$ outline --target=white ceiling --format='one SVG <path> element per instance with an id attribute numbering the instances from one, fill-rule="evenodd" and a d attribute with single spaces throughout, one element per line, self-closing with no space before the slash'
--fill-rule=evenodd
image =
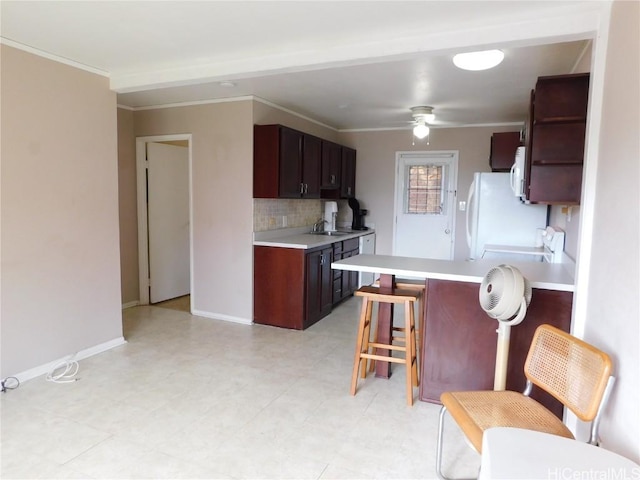
<path id="1" fill-rule="evenodd" d="M 208 1 L 204 2 L 160 1 L 31 2 L 2 0 L 1 5 L 1 37 L 6 44 L 35 50 L 109 76 L 112 89 L 118 92 L 118 103 L 134 108 L 253 95 L 340 130 L 361 129 L 406 128 L 411 119 L 410 106 L 432 105 L 436 116 L 435 126 L 519 123 L 525 120 L 529 93 L 538 76 L 570 73 L 585 51 L 588 36 L 577 27 L 559 24 L 569 15 L 579 15 L 598 7 L 599 2 L 569 1 L 284 1 Z M 495 69 L 482 72 L 465 72 L 454 67 L 450 59 L 455 52 L 481 49 L 500 46 L 505 52 L 505 61 Z M 234 82 L 233 88 L 219 85 L 225 79 Z"/>

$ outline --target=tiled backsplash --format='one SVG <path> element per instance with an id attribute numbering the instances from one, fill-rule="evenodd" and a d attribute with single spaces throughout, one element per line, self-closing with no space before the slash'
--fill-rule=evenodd
<path id="1" fill-rule="evenodd" d="M 273 230 L 284 228 L 293 228 L 313 225 L 317 221 L 323 216 L 325 200 L 315 199 L 254 199 L 254 219 L 253 223 L 254 227 L 254 232 Z M 351 221 L 351 211 L 346 201 L 342 200 L 338 202 L 338 223 L 347 222 Z"/>

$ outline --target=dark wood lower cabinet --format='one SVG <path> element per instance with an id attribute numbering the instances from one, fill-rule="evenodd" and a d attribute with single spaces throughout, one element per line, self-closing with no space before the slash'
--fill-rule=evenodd
<path id="1" fill-rule="evenodd" d="M 332 289 L 333 283 L 331 267 L 333 251 L 331 246 L 312 250 L 256 246 L 254 250 L 254 323 L 303 330 L 330 313 L 332 305 Z"/>
<path id="2" fill-rule="evenodd" d="M 331 312 L 333 301 L 333 277 L 331 266 L 333 255 L 333 249 L 330 245 L 328 248 L 313 251 L 305 255 L 306 261 L 306 285 L 305 289 L 306 301 L 306 317 L 303 323 L 303 328 L 306 328 L 327 315 Z"/>
<path id="3" fill-rule="evenodd" d="M 358 287 L 358 272 L 338 270 L 334 270 L 333 278 L 334 282 L 333 303 L 336 304 L 351 296 Z M 333 244 L 334 252 L 334 259 L 338 260 L 355 256 L 359 254 L 359 238 L 354 238 Z"/>
<path id="4" fill-rule="evenodd" d="M 422 337 L 420 384 L 420 400 L 440 404 L 440 396 L 444 391 L 489 390 L 493 388 L 497 335 L 497 321 L 491 318 L 481 309 L 478 299 L 479 284 L 436 280 L 427 280 L 425 311 L 425 333 Z M 571 319 L 572 293 L 568 292 L 534 289 L 531 304 L 522 323 L 511 328 L 508 368 L 506 388 L 510 390 L 522 391 L 525 385 L 524 364 L 535 329 L 541 324 L 546 323 L 569 332 Z M 548 394 L 534 387 L 532 397 L 543 404 L 562 419 L 562 405 Z"/>

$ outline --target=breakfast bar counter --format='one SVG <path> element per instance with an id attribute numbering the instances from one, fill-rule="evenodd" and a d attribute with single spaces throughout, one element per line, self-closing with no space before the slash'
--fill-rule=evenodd
<path id="1" fill-rule="evenodd" d="M 493 382 L 497 337 L 496 333 L 497 321 L 489 317 L 479 305 L 478 295 L 480 283 L 489 270 L 505 262 L 494 259 L 482 259 L 471 262 L 438 260 L 382 255 L 359 255 L 331 263 L 332 269 L 379 273 L 381 290 L 392 291 L 396 277 L 425 279 L 425 299 L 424 303 L 425 331 L 420 336 L 420 400 L 438 403 L 442 391 L 487 390 L 492 388 Z M 533 290 L 532 299 L 524 321 L 512 329 L 507 374 L 507 389 L 522 391 L 525 385 L 523 366 L 533 334 L 538 325 L 546 323 L 566 331 L 570 330 L 574 283 L 572 265 L 535 262 L 508 262 L 517 267 L 529 281 Z M 378 316 L 378 342 L 389 342 L 393 321 L 393 312 L 389 304 L 380 304 Z M 562 405 L 546 393 L 533 391 L 533 397 L 558 415 L 562 415 Z M 388 378 L 391 373 L 389 362 L 376 362 L 376 377 Z"/>
<path id="2" fill-rule="evenodd" d="M 481 283 L 482 279 L 490 269 L 504 262 L 494 259 L 482 259 L 474 261 L 457 261 L 441 260 L 383 255 L 367 255 L 363 254 L 332 263 L 332 268 L 352 271 L 377 273 L 381 275 L 394 275 L 400 277 L 411 277 L 415 278 L 444 280 L 460 282 Z M 565 264 L 554 264 L 539 262 L 510 262 L 510 264 L 518 268 L 531 283 L 532 288 L 560 291 L 574 292 L 573 266 Z"/>

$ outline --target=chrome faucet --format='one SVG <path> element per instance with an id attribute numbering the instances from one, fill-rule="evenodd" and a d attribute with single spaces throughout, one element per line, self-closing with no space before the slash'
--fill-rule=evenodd
<path id="1" fill-rule="evenodd" d="M 312 232 L 319 232 L 323 231 L 326 220 L 325 220 L 321 218 L 320 220 L 313 224 L 312 228 Z"/>

